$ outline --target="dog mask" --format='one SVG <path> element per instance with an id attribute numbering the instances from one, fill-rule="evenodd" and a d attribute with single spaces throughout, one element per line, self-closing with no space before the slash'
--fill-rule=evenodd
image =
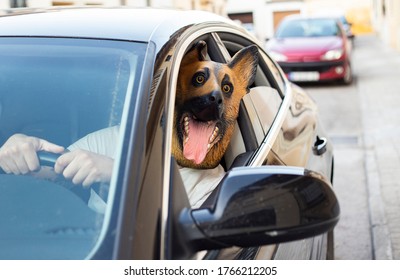
<path id="1" fill-rule="evenodd" d="M 239 111 L 239 105 L 242 98 L 249 90 L 249 86 L 253 83 L 258 62 L 258 50 L 256 46 L 249 46 L 236 53 L 228 64 L 224 64 L 206 60 L 207 48 L 205 41 L 200 41 L 186 54 L 182 61 L 178 79 L 175 107 L 174 133 L 172 147 L 172 152 L 180 166 L 200 169 L 213 168 L 218 165 L 228 146 Z"/>

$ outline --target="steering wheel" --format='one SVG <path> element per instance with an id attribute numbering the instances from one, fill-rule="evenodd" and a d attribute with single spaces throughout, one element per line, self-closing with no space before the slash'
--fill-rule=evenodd
<path id="1" fill-rule="evenodd" d="M 56 183 L 57 182 L 76 194 L 78 196 L 86 202 L 88 202 L 90 195 L 90 190 L 93 189 L 102 199 L 106 201 L 107 194 L 104 196 L 104 190 L 101 190 L 104 184 L 100 183 L 93 183 L 90 188 L 79 185 L 73 184 L 71 180 L 65 179 L 62 175 L 58 175 L 58 179 L 56 179 Z M 57 160 L 62 154 L 58 154 L 50 152 L 40 151 L 37 153 L 39 160 L 41 166 L 47 166 L 53 168 Z M 67 149 L 66 152 L 70 152 Z"/>
<path id="2" fill-rule="evenodd" d="M 97 194 L 104 193 L 100 191 L 102 184 L 100 183 L 95 183 L 90 186 L 90 188 L 84 187 L 81 185 L 75 185 L 69 180 L 58 174 L 54 182 L 66 188 L 75 194 L 79 197 L 85 202 L 87 203 L 90 197 L 90 189 L 93 189 Z M 37 154 L 39 161 L 41 167 L 45 166 L 53 168 L 57 160 L 62 154 L 55 153 L 43 151 L 39 151 Z M 6 174 L 1 168 L 0 169 L 0 174 Z"/>
<path id="3" fill-rule="evenodd" d="M 43 166 L 54 167 L 55 164 L 57 160 L 61 155 L 62 154 L 50 153 L 52 152 L 38 151 L 37 154 L 39 160 L 40 166 Z"/>
<path id="4" fill-rule="evenodd" d="M 106 196 L 104 196 L 104 191 L 101 190 L 103 184 L 99 183 L 94 183 L 88 188 L 81 185 L 77 185 L 72 183 L 72 181 L 65 179 L 62 175 L 58 175 L 59 180 L 58 178 L 57 182 L 73 192 L 86 202 L 90 199 L 90 189 L 93 189 L 102 199 L 106 200 Z M 40 151 L 37 153 L 39 160 L 41 166 L 47 166 L 53 168 L 57 160 L 62 154 L 58 154 L 50 152 Z M 66 152 L 70 152 L 67 149 Z"/>
<path id="5" fill-rule="evenodd" d="M 38 151 L 37 154 L 39 161 L 40 166 L 43 166 L 54 167 L 55 164 L 59 156 L 61 156 L 61 154 L 51 153 L 52 152 Z M 6 174 L 3 169 L 0 168 L 0 174 Z"/>

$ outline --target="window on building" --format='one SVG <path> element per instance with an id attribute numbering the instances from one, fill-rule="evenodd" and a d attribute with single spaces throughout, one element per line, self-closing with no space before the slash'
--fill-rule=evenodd
<path id="1" fill-rule="evenodd" d="M 24 0 L 10 0 L 10 7 L 12 8 L 27 7 L 27 3 L 26 2 L 28 1 Z"/>
<path id="2" fill-rule="evenodd" d="M 73 5 L 74 3 L 70 1 L 52 1 L 52 5 L 55 6 L 62 6 Z"/>

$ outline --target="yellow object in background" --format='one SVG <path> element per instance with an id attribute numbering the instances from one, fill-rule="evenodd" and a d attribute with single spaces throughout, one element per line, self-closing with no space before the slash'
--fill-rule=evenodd
<path id="1" fill-rule="evenodd" d="M 356 35 L 372 33 L 373 29 L 371 21 L 371 8 L 367 7 L 358 7 L 360 8 L 355 8 L 347 10 L 346 13 L 346 19 L 352 24 L 351 28 L 352 32 Z"/>

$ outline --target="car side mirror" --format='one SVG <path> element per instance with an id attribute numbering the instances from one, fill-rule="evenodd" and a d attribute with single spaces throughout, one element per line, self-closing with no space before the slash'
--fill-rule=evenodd
<path id="1" fill-rule="evenodd" d="M 320 174 L 306 170 L 302 168 L 281 166 L 265 166 L 261 167 L 245 167 L 235 168 L 228 172 L 220 184 L 219 193 L 214 204 L 211 208 L 195 209 L 186 208 L 181 211 L 179 219 L 182 235 L 194 251 L 217 249 L 235 246 L 243 247 L 258 246 L 301 239 L 318 235 L 332 230 L 338 221 L 340 211 L 338 201 L 332 189 L 330 182 Z"/>

